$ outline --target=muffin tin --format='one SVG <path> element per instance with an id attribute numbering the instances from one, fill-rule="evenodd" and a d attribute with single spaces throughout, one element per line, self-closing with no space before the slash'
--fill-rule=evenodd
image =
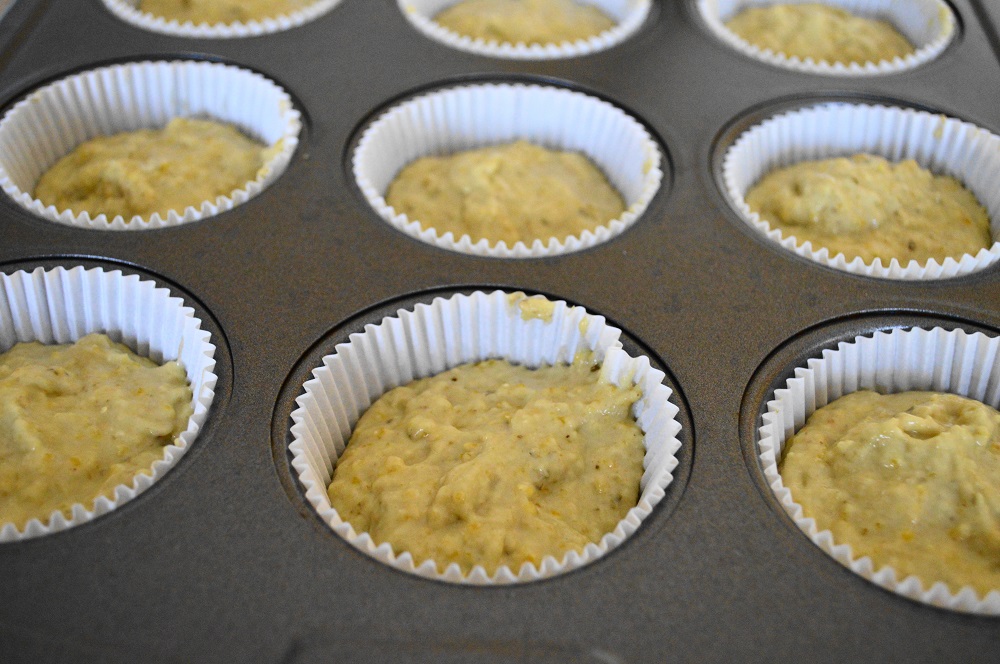
<path id="1" fill-rule="evenodd" d="M 178 465 L 134 501 L 83 526 L 27 541 L 0 545 L 0 568 L 6 599 L 0 609 L 0 661 L 569 661 L 620 662 L 794 658 L 807 660 L 882 659 L 988 661 L 1000 658 L 996 619 L 941 610 L 885 591 L 850 572 L 809 542 L 767 488 L 755 446 L 763 408 L 797 365 L 842 340 L 894 327 L 939 326 L 1000 335 L 1000 273 L 995 265 L 968 276 L 923 283 L 874 279 L 830 269 L 783 251 L 741 221 L 718 187 L 719 156 L 747 125 L 782 111 L 831 100 L 906 106 L 948 115 L 1000 134 L 1000 14 L 985 0 L 953 0 L 960 33 L 939 58 L 909 72 L 875 77 L 822 77 L 782 70 L 740 55 L 711 35 L 692 1 L 657 3 L 640 31 L 620 45 L 589 57 L 538 62 L 491 59 L 451 49 L 416 32 L 390 0 L 348 0 L 301 27 L 249 39 L 187 39 L 145 31 L 118 20 L 99 0 L 18 0 L 0 22 L 0 96 L 7 108 L 43 83 L 108 63 L 207 58 L 257 71 L 289 91 L 304 120 L 299 145 L 285 173 L 252 200 L 209 219 L 169 229 L 114 233 L 68 227 L 34 217 L 6 197 L 0 203 L 0 268 L 104 267 L 152 280 L 192 306 L 216 346 L 216 397 L 201 434 Z M 288 461 L 290 415 L 310 373 L 335 345 L 366 325 L 439 296 L 497 289 L 538 293 L 584 307 L 625 331 L 625 348 L 664 369 L 681 425 L 679 463 L 665 497 L 627 542 L 594 563 L 553 579 L 501 588 L 471 588 L 415 577 L 379 564 L 336 537 L 308 505 Z M 352 152 L 367 125 L 402 99 L 469 82 L 563 86 L 610 102 L 642 122 L 662 148 L 663 183 L 641 218 L 620 235 L 590 249 L 549 258 L 501 259 L 464 255 L 427 245 L 391 228 L 367 203 L 351 174 Z"/>

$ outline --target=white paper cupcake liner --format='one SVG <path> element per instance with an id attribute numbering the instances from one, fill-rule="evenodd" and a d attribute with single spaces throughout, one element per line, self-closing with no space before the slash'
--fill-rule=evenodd
<path id="1" fill-rule="evenodd" d="M 798 4 L 816 2 L 839 8 L 859 16 L 888 20 L 916 47 L 915 52 L 902 58 L 897 57 L 890 61 L 860 63 L 841 63 L 815 62 L 810 58 L 802 59 L 758 47 L 741 38 L 725 26 L 725 22 L 746 8 L 776 4 L 776 0 L 698 0 L 697 7 L 709 30 L 723 42 L 743 54 L 772 65 L 811 74 L 845 76 L 866 76 L 898 73 L 917 67 L 937 57 L 950 43 L 956 33 L 956 21 L 948 4 L 942 0 L 781 0 L 782 4 Z"/>
<path id="2" fill-rule="evenodd" d="M 774 399 L 768 402 L 759 431 L 758 452 L 766 479 L 782 506 L 800 529 L 822 550 L 855 573 L 882 587 L 909 598 L 938 607 L 969 613 L 1000 615 L 1000 588 L 982 598 L 969 586 L 953 594 L 944 582 L 910 576 L 902 579 L 894 568 L 887 566 L 876 569 L 870 557 L 855 558 L 849 543 L 835 542 L 829 530 L 819 531 L 814 519 L 806 517 L 802 508 L 784 485 L 777 466 L 785 443 L 813 412 L 846 394 L 865 389 L 886 393 L 914 390 L 948 392 L 978 400 L 996 408 L 1000 405 L 1000 338 L 940 328 L 897 329 L 840 343 L 836 350 L 823 350 L 822 357 L 810 359 L 805 367 L 798 367 L 785 388 L 775 390 Z"/>
<path id="3" fill-rule="evenodd" d="M 930 259 L 924 265 L 912 260 L 904 265 L 894 258 L 884 267 L 880 258 L 868 265 L 858 256 L 849 261 L 842 253 L 832 256 L 826 247 L 812 247 L 811 241 L 800 244 L 795 237 L 773 228 L 747 205 L 745 197 L 751 187 L 770 171 L 800 162 L 869 153 L 896 162 L 911 159 L 936 174 L 953 176 L 972 192 L 988 214 L 994 239 L 1000 238 L 1000 137 L 966 122 L 916 110 L 891 107 L 832 103 L 798 110 L 771 118 L 744 132 L 726 152 L 722 166 L 724 194 L 743 220 L 770 240 L 798 255 L 826 266 L 856 274 L 882 278 L 906 280 L 930 280 L 961 276 L 984 269 L 1000 259 L 1000 241 L 979 252 L 941 261 Z"/>
<path id="4" fill-rule="evenodd" d="M 57 532 L 84 523 L 113 510 L 149 488 L 175 465 L 192 444 L 201 429 L 213 400 L 216 381 L 214 352 L 209 332 L 201 330 L 201 322 L 180 298 L 171 296 L 168 290 L 135 275 L 124 275 L 120 272 L 78 267 L 68 270 L 60 267 L 47 271 L 40 267 L 31 272 L 0 273 L 0 352 L 6 352 L 17 343 L 35 341 L 47 344 L 69 344 L 90 333 L 105 333 L 113 340 L 129 346 L 134 352 L 158 362 L 178 361 L 185 370 L 193 392 L 192 402 L 193 412 L 186 429 L 173 444 L 164 448 L 163 459 L 155 462 L 151 468 L 136 475 L 130 485 L 116 486 L 111 499 L 101 495 L 90 504 L 74 504 L 69 519 L 59 511 L 52 512 L 46 524 L 33 518 L 21 532 L 13 523 L 0 524 L 0 542 L 18 541 Z"/>
<path id="5" fill-rule="evenodd" d="M 408 21 L 422 34 L 449 47 L 487 57 L 526 60 L 556 59 L 578 57 L 602 51 L 617 45 L 633 35 L 644 23 L 651 9 L 652 0 L 584 0 L 584 4 L 595 6 L 616 21 L 616 25 L 601 34 L 585 39 L 557 44 L 527 44 L 491 41 L 460 35 L 433 20 L 436 15 L 460 0 L 397 0 L 398 6 Z"/>
<path id="6" fill-rule="evenodd" d="M 142 230 L 169 227 L 203 219 L 248 201 L 277 179 L 286 168 L 296 148 L 301 127 L 300 115 L 283 89 L 261 75 L 240 68 L 208 62 L 178 61 L 130 63 L 105 67 L 73 75 L 37 89 L 9 110 L 0 122 L 0 186 L 20 206 L 38 216 L 57 223 L 100 230 Z M 227 195 L 180 210 L 171 210 L 164 219 L 158 212 L 147 218 L 98 215 L 46 206 L 31 195 L 41 175 L 78 145 L 96 136 L 165 126 L 174 117 L 205 117 L 234 125 L 248 135 L 271 147 L 280 141 L 281 149 L 265 164 L 257 178 Z"/>
<path id="7" fill-rule="evenodd" d="M 445 89 L 411 99 L 390 109 L 365 130 L 353 155 L 353 171 L 360 189 L 376 212 L 395 228 L 418 240 L 449 250 L 475 255 L 508 258 L 535 258 L 578 251 L 606 241 L 622 233 L 640 217 L 659 188 L 662 178 L 660 149 L 642 124 L 615 106 L 581 93 L 553 87 L 500 84 L 488 84 Z M 529 247 L 519 240 L 512 248 L 502 241 L 492 244 L 486 238 L 475 242 L 466 234 L 457 239 L 450 231 L 440 236 L 429 220 L 423 224 L 395 211 L 383 198 L 392 180 L 404 166 L 420 157 L 446 154 L 524 139 L 546 148 L 580 152 L 595 163 L 625 200 L 626 210 L 620 217 L 592 231 L 565 238 L 535 239 Z"/>
<path id="8" fill-rule="evenodd" d="M 190 21 L 180 22 L 174 19 L 169 20 L 138 9 L 139 0 L 102 0 L 106 8 L 117 17 L 142 29 L 174 36 L 193 38 L 222 39 L 260 36 L 294 28 L 309 22 L 330 11 L 339 4 L 342 0 L 318 0 L 304 9 L 284 15 L 245 22 L 208 24 L 208 23 L 195 24 Z"/>
<path id="9" fill-rule="evenodd" d="M 621 331 L 606 325 L 603 317 L 588 314 L 583 308 L 556 301 L 551 320 L 523 319 L 517 302 L 524 296 L 499 291 L 439 298 L 366 327 L 363 333 L 351 334 L 349 343 L 339 344 L 305 384 L 292 417 L 292 463 L 305 489 L 307 500 L 330 527 L 353 546 L 390 566 L 424 577 L 458 583 L 484 585 L 526 582 L 564 573 L 598 559 L 630 536 L 661 500 L 678 463 L 675 455 L 680 446 L 676 406 L 668 401 L 672 391 L 661 383 L 665 375 L 651 366 L 647 357 L 630 358 L 618 341 Z M 559 560 L 549 555 L 538 567 L 526 562 L 518 571 L 502 566 L 491 576 L 479 565 L 466 576 L 455 562 L 440 571 L 434 560 L 414 560 L 409 552 L 396 552 L 388 542 L 377 546 L 368 533 L 358 533 L 332 508 L 327 493 L 337 459 L 342 453 L 358 418 L 375 400 L 390 389 L 459 365 L 497 357 L 528 366 L 571 362 L 577 351 L 591 349 L 602 362 L 602 375 L 618 385 L 640 385 L 644 394 L 633 410 L 644 437 L 646 451 L 638 504 L 600 542 L 588 544 L 582 553 L 570 551 Z"/>

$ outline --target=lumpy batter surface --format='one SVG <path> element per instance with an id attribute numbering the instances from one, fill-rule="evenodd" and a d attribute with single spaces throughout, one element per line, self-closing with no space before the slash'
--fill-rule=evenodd
<path id="1" fill-rule="evenodd" d="M 484 238 L 493 243 L 504 241 L 511 247 L 519 240 L 529 245 L 537 238 L 545 242 L 553 237 L 564 239 L 609 223 L 624 212 L 624 201 L 597 167 L 581 154 L 550 150 L 522 141 L 514 143 L 461 152 L 449 156 L 421 158 L 404 167 L 389 186 L 385 199 L 399 213 L 404 213 L 425 228 L 433 227 L 440 236 L 450 231 L 456 239 L 468 234 L 474 242 Z"/>
<path id="2" fill-rule="evenodd" d="M 852 157 L 800 163 L 768 173 L 746 196 L 747 204 L 774 228 L 780 228 L 785 235 L 793 235 L 800 244 L 810 240 L 814 250 L 827 246 L 832 257 L 842 252 L 849 261 L 858 255 L 868 264 L 878 257 L 886 264 L 894 257 L 904 266 L 912 259 L 922 263 L 933 257 L 939 262 L 950 256 L 956 259 L 967 253 L 973 255 L 993 244 L 988 216 L 975 197 L 953 177 L 935 175 L 910 160 L 894 164 L 878 156 L 860 154 Z"/>
<path id="3" fill-rule="evenodd" d="M 501 43 L 556 44 L 590 38 L 614 27 L 615 22 L 596 7 L 572 0 L 464 0 L 440 12 L 434 19 L 439 24 L 461 35 Z"/>
<path id="4" fill-rule="evenodd" d="M 467 573 L 478 563 L 491 573 L 504 564 L 516 573 L 525 561 L 538 565 L 547 554 L 559 560 L 570 550 L 580 550 L 612 530 L 637 502 L 644 454 L 643 436 L 630 411 L 641 395 L 638 386 L 625 389 L 599 379 L 600 371 L 589 356 L 580 356 L 574 363 L 531 370 L 499 359 L 465 365 L 387 392 L 361 417 L 336 468 L 329 492 L 332 505 L 359 533 L 368 531 L 376 543 L 390 542 L 397 554 L 409 550 L 418 564 L 432 558 L 441 570 L 454 561 Z"/>
<path id="5" fill-rule="evenodd" d="M 141 0 L 139 10 L 170 20 L 176 20 L 180 22 L 190 21 L 195 24 L 207 23 L 209 24 L 243 22 L 272 18 L 298 11 L 312 4 L 317 0 Z"/>
<path id="6" fill-rule="evenodd" d="M 861 63 L 886 61 L 912 54 L 916 50 L 903 35 L 887 21 L 855 16 L 839 8 L 810 3 L 747 8 L 725 23 L 728 28 L 743 39 L 760 48 L 802 59 L 811 58 L 815 61 L 850 63 Z"/>
<path id="7" fill-rule="evenodd" d="M 982 594 L 1000 587 L 1000 413 L 983 403 L 954 395 L 928 392 L 909 392 L 887 395 L 864 391 L 849 394 L 816 411 L 786 445 L 780 472 L 784 482 L 807 516 L 815 518 L 819 530 L 830 529 L 836 542 L 850 544 L 856 557 L 870 556 L 877 568 L 889 564 L 904 576 L 915 574 L 928 586 L 942 580 L 954 590 L 969 584 Z"/>
<path id="8" fill-rule="evenodd" d="M 92 334 L 71 345 L 19 344 L 0 356 L 0 523 L 15 523 L 20 529 L 33 517 L 46 524 L 52 512 L 58 509 L 68 516 L 73 503 L 81 503 L 90 510 L 98 495 L 110 496 L 118 484 L 130 484 L 137 472 L 146 471 L 163 456 L 163 449 L 188 427 L 192 395 L 184 370 L 173 361 L 160 366 L 131 352 L 127 347 L 111 342 L 106 335 Z"/>
<path id="9" fill-rule="evenodd" d="M 94 138 L 80 145 L 43 174 L 35 188 L 34 196 L 47 205 L 54 205 L 58 210 L 72 209 L 76 214 L 85 210 L 94 216 L 104 212 L 110 221 L 118 214 L 128 220 L 137 215 L 147 217 L 157 211 L 164 218 L 170 209 L 182 213 L 189 205 L 199 209 L 201 204 L 244 187 L 256 178 L 265 161 L 277 147 L 268 148 L 228 125 L 208 120 L 174 118 L 164 129 L 135 131 Z"/>

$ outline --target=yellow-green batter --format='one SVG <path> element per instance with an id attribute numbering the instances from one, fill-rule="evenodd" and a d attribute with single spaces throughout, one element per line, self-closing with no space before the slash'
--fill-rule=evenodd
<path id="1" fill-rule="evenodd" d="M 210 24 L 243 22 L 273 18 L 301 10 L 312 4 L 317 0 L 140 0 L 138 9 L 169 20 L 176 20 L 181 23 L 188 21 L 197 24 L 206 23 Z"/>
<path id="2" fill-rule="evenodd" d="M 504 241 L 511 247 L 519 240 L 529 245 L 537 238 L 545 242 L 554 237 L 561 240 L 604 225 L 617 218 L 624 212 L 624 202 L 599 169 L 582 154 L 550 150 L 522 141 L 514 143 L 461 152 L 449 156 L 421 158 L 404 167 L 389 186 L 385 200 L 399 213 L 404 213 L 425 228 L 433 227 L 440 236 L 452 231 L 456 240 L 467 234 L 474 242 L 484 238 L 493 243 Z"/>
<path id="3" fill-rule="evenodd" d="M 878 256 L 886 266 L 895 257 L 904 266 L 912 259 L 924 264 L 931 257 L 941 262 L 948 257 L 958 259 L 965 254 L 975 254 L 993 244 L 988 215 L 973 195 L 952 177 L 935 175 L 910 160 L 894 164 L 878 156 L 860 154 L 853 157 L 804 162 L 770 172 L 746 196 L 747 204 L 774 228 L 780 229 L 784 235 L 793 235 L 800 244 L 811 240 L 814 251 L 826 246 L 833 257 L 842 252 L 849 261 L 858 255 L 868 264 Z"/>
<path id="4" fill-rule="evenodd" d="M 463 36 L 502 43 L 547 44 L 557 44 L 591 38 L 614 27 L 616 22 L 595 6 L 572 0 L 465 0 L 445 9 L 433 18 L 437 23 Z"/>
<path id="5" fill-rule="evenodd" d="M 19 344 L 0 356 L 0 524 L 13 523 L 22 529 L 32 517 L 47 523 L 52 512 L 58 509 L 68 516 L 74 502 L 91 509 L 97 496 L 111 496 L 118 484 L 131 484 L 138 471 L 149 471 L 153 463 L 163 457 L 163 449 L 188 427 L 192 396 L 184 370 L 173 361 L 160 366 L 99 334 L 91 334 L 70 345 Z"/>
<path id="6" fill-rule="evenodd" d="M 257 177 L 266 160 L 279 146 L 268 148 L 228 125 L 213 121 L 176 117 L 163 129 L 147 129 L 94 138 L 80 145 L 60 160 L 40 178 L 34 192 L 36 198 L 61 210 L 71 209 L 76 214 L 86 210 L 93 218 L 103 212 L 110 221 L 118 214 L 128 220 L 137 215 L 147 217 L 158 211 L 163 218 L 171 209 L 181 213 L 189 206 L 200 208 L 202 203 L 243 188 Z"/>
<path id="7" fill-rule="evenodd" d="M 748 7 L 726 22 L 726 26 L 741 38 L 759 48 L 803 59 L 808 58 L 829 63 L 859 63 L 887 61 L 914 53 L 914 46 L 888 21 L 855 16 L 842 9 L 816 3 L 801 4 L 779 4 L 763 7 Z"/>
<path id="8" fill-rule="evenodd" d="M 1000 588 L 1000 412 L 980 402 L 950 394 L 914 392 L 885 395 L 863 391 L 849 394 L 816 411 L 786 445 L 780 470 L 785 485 L 821 530 L 830 529 L 836 542 L 850 544 L 856 557 L 870 556 L 877 568 L 890 564 L 904 577 L 914 573 L 928 586 L 942 580 L 954 590 L 969 584 L 981 594 Z"/>
<path id="9" fill-rule="evenodd" d="M 559 559 L 570 550 L 579 551 L 612 530 L 637 502 L 644 454 L 643 436 L 630 411 L 641 395 L 639 387 L 622 388 L 600 379 L 599 367 L 589 354 L 579 356 L 573 364 L 529 369 L 496 359 L 462 366 L 390 391 L 377 400 L 360 419 L 338 464 L 328 492 L 333 506 L 359 533 L 368 532 L 377 544 L 389 542 L 397 554 L 409 550 L 417 564 L 432 558 L 441 570 L 454 561 L 467 573 L 478 564 L 491 573 L 504 564 L 516 573 L 525 561 L 538 565 L 547 554 Z"/>

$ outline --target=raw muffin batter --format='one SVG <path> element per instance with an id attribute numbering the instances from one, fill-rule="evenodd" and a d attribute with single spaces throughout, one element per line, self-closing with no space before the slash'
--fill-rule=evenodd
<path id="1" fill-rule="evenodd" d="M 130 484 L 139 471 L 149 471 L 153 463 L 163 457 L 163 449 L 186 429 L 191 412 L 192 393 L 182 368 L 172 361 L 160 366 L 99 334 L 91 334 L 70 345 L 19 344 L 0 357 L 0 523 L 13 523 L 22 529 L 32 517 L 47 523 L 52 512 L 58 509 L 68 516 L 74 502 L 91 509 L 98 495 L 110 496 L 118 484 Z"/>
<path id="2" fill-rule="evenodd" d="M 885 265 L 894 257 L 904 266 L 912 259 L 922 263 L 933 257 L 940 263 L 947 257 L 959 258 L 966 253 L 973 255 L 993 244 L 987 213 L 971 193 L 952 177 L 934 175 L 911 160 L 894 164 L 878 156 L 860 154 L 852 157 L 800 163 L 770 172 L 746 196 L 747 205 L 773 227 L 795 237 L 799 244 L 811 240 L 814 251 L 827 246 L 832 257 L 842 252 L 849 261 L 859 255 L 866 264 L 879 257 Z"/>
<path id="3" fill-rule="evenodd" d="M 942 580 L 954 590 L 969 584 L 981 594 L 1000 587 L 1000 413 L 983 403 L 954 395 L 929 392 L 908 392 L 883 396 L 868 390 L 849 394 L 816 411 L 785 447 L 781 468 L 783 481 L 820 530 L 830 529 L 836 542 L 850 544 L 856 557 L 871 556 L 876 568 L 889 564 L 901 573 L 899 579 L 914 573 L 928 586 Z"/>
<path id="4" fill-rule="evenodd" d="M 624 389 L 599 379 L 600 371 L 590 354 L 583 354 L 571 364 L 530 369 L 497 359 L 462 366 L 390 391 L 377 400 L 360 419 L 339 462 L 328 492 L 333 505 L 358 533 L 368 532 L 376 543 L 390 542 L 397 554 L 409 550 L 417 564 L 432 558 L 441 570 L 454 561 L 467 573 L 478 563 L 491 573 L 504 564 L 516 573 L 525 561 L 538 565 L 546 554 L 559 560 L 570 550 L 579 551 L 612 530 L 637 502 L 644 455 L 643 434 L 631 414 L 632 405 L 642 396 L 637 386 Z"/>
<path id="5" fill-rule="evenodd" d="M 810 58 L 817 62 L 859 63 L 887 61 L 913 53 L 915 49 L 906 38 L 887 21 L 855 16 L 839 8 L 810 3 L 747 8 L 725 23 L 730 30 L 749 43 L 762 49 L 802 59 Z"/>
<path id="6" fill-rule="evenodd" d="M 590 38 L 614 27 L 616 22 L 596 7 L 572 0 L 464 0 L 440 12 L 433 18 L 437 23 L 461 35 L 487 42 L 537 44 L 557 44 Z"/>
<path id="7" fill-rule="evenodd" d="M 292 13 L 313 4 L 316 0 L 140 0 L 138 9 L 169 20 L 176 20 L 181 23 L 189 21 L 195 24 L 209 24 L 243 22 L 272 18 Z"/>
<path id="8" fill-rule="evenodd" d="M 227 195 L 256 179 L 264 163 L 278 147 L 268 148 L 228 125 L 206 120 L 175 118 L 162 130 L 141 130 L 94 138 L 81 144 L 41 176 L 33 195 L 47 205 L 54 205 L 58 210 L 72 209 L 76 214 L 86 210 L 92 217 L 104 212 L 110 220 L 119 214 L 127 220 L 137 215 L 147 217 L 158 211 L 165 218 L 170 209 L 182 213 L 189 205 L 199 209 L 204 201 L 215 201 L 218 196 Z"/>
<path id="9" fill-rule="evenodd" d="M 503 241 L 512 247 L 518 240 L 530 245 L 536 238 L 545 242 L 554 237 L 563 239 L 606 224 L 624 213 L 624 201 L 596 166 L 581 154 L 549 150 L 523 141 L 462 152 L 450 156 L 421 158 L 404 167 L 389 186 L 385 200 L 399 213 L 403 213 L 426 228 L 433 227 L 440 236 L 451 231 L 456 239 L 468 234 L 474 242 L 484 238 L 493 243 Z"/>

